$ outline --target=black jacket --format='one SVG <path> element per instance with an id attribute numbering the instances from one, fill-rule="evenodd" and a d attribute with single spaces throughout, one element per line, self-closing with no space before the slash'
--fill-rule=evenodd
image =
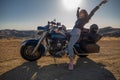
<path id="1" fill-rule="evenodd" d="M 90 13 L 87 18 L 88 19 L 84 18 L 79 18 L 79 10 L 77 10 L 77 20 L 74 27 L 75 28 L 83 29 L 85 24 L 88 23 L 91 18 L 94 14 L 99 8 L 99 6 L 96 6 Z"/>

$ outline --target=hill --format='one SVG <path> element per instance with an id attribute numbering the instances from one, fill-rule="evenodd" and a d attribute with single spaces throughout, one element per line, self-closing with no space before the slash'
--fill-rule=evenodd
<path id="1" fill-rule="evenodd" d="M 3 38 L 12 38 L 10 37 L 15 38 L 34 38 L 36 36 L 36 32 L 38 31 L 33 30 L 25 31 L 15 30 L 11 30 L 7 29 L 5 30 L 0 30 L 0 39 Z M 120 37 L 120 28 L 104 27 L 106 28 L 100 28 L 99 33 L 106 37 Z M 70 31 L 69 29 L 68 31 Z"/>
<path id="2" fill-rule="evenodd" d="M 3 38 L 12 38 L 10 37 L 15 38 L 24 38 L 31 37 L 31 38 L 35 37 L 36 31 L 32 30 L 30 31 L 26 31 L 12 30 L 7 29 L 5 30 L 0 30 L 0 39 Z"/>
<path id="3" fill-rule="evenodd" d="M 99 33 L 106 37 L 120 37 L 120 28 L 116 28 L 108 27 L 104 27 L 106 28 L 101 28 L 99 31 Z"/>

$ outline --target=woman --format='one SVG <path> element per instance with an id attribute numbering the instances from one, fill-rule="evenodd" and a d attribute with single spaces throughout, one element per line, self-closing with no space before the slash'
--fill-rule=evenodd
<path id="1" fill-rule="evenodd" d="M 79 37 L 80 37 L 81 31 L 86 23 L 88 23 L 91 18 L 94 14 L 99 8 L 102 4 L 104 4 L 109 0 L 103 0 L 100 4 L 93 9 L 89 15 L 88 15 L 87 11 L 83 9 L 79 12 L 80 8 L 78 6 L 77 13 L 77 20 L 74 27 L 71 32 L 71 34 L 70 32 L 71 36 L 68 46 L 69 60 L 70 58 L 69 67 L 68 65 L 69 70 L 73 70 L 74 68 L 73 61 L 74 57 L 74 53 L 73 48 L 74 44 L 78 41 Z"/>

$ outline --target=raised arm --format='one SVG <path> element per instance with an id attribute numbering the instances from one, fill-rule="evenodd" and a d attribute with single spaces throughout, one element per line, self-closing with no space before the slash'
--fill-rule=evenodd
<path id="1" fill-rule="evenodd" d="M 78 20 L 79 17 L 79 13 L 80 7 L 78 7 L 76 15 Z"/>
<path id="2" fill-rule="evenodd" d="M 104 3 L 108 2 L 108 0 L 104 0 L 92 10 L 89 15 L 88 20 L 91 19 L 91 18 L 94 14 L 99 8 L 101 6 L 103 5 L 101 4 L 106 4 Z"/>

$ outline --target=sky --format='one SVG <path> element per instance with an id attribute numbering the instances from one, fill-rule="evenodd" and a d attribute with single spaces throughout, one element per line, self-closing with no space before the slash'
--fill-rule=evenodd
<path id="1" fill-rule="evenodd" d="M 46 25 L 48 21 L 53 21 L 51 20 L 55 19 L 59 22 L 60 22 L 65 25 L 69 29 L 73 28 L 74 25 L 76 20 L 76 12 L 78 5 L 81 9 L 85 9 L 89 12 L 103 0 L 0 0 L 0 29 L 9 29 L 26 30 L 36 30 L 37 28 L 37 26 L 42 26 Z M 119 28 L 120 26 L 120 0 L 109 0 L 108 3 L 107 3 L 100 7 L 100 8 L 95 14 L 89 22 L 89 23 L 84 26 L 88 28 L 92 24 L 98 24 L 99 27 L 104 27 L 111 26 L 117 28 Z"/>

